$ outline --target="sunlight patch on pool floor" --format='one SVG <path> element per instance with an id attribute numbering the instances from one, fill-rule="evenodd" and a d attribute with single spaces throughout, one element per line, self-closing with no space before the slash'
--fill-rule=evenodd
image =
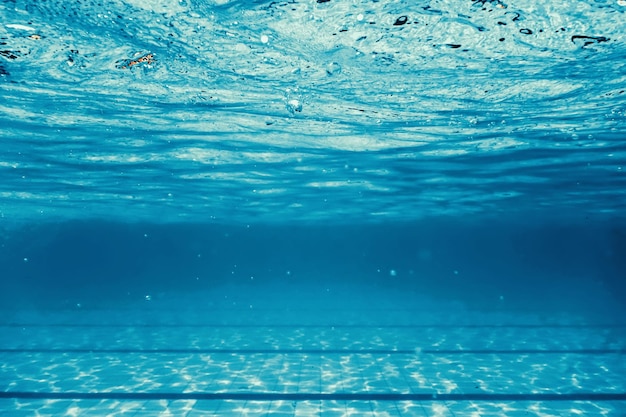
<path id="1" fill-rule="evenodd" d="M 533 315 L 404 309 L 382 305 L 374 312 L 358 307 L 341 310 L 335 305 L 327 311 L 320 309 L 316 324 L 305 307 L 285 316 L 267 306 L 257 311 L 258 325 L 229 309 L 230 322 L 207 309 L 195 311 L 204 317 L 178 315 L 174 321 L 165 309 L 153 315 L 130 310 L 10 314 L 0 325 L 0 410 L 10 410 L 12 416 L 173 416 L 196 417 L 210 415 L 242 416 L 418 416 L 422 417 L 553 416 L 590 415 L 623 417 L 626 406 L 626 363 L 623 359 L 626 352 L 626 325 L 613 323 L 589 323 L 576 318 L 542 319 Z"/>

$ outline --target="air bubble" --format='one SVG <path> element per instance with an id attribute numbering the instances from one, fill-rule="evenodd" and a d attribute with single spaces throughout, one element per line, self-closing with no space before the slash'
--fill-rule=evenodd
<path id="1" fill-rule="evenodd" d="M 295 112 L 302 112 L 302 104 L 299 100 L 295 99 L 292 99 L 287 102 L 287 109 L 291 114 L 295 114 Z"/>
<path id="2" fill-rule="evenodd" d="M 404 15 L 397 18 L 393 25 L 395 26 L 399 26 L 403 25 L 407 23 L 408 17 L 405 15 Z"/>
<path id="3" fill-rule="evenodd" d="M 328 64 L 327 63 L 326 70 L 327 74 L 330 75 L 335 75 L 341 73 L 342 68 L 341 67 L 337 62 L 332 62 Z"/>
<path id="4" fill-rule="evenodd" d="M 285 93 L 286 106 L 287 110 L 292 114 L 290 115 L 295 115 L 295 112 L 301 112 L 303 107 L 302 100 L 298 97 L 300 96 L 297 92 L 297 88 L 293 90 L 288 88 Z"/>

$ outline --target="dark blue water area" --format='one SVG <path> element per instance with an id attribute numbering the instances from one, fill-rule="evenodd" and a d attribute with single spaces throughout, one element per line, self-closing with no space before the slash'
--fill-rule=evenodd
<path id="1" fill-rule="evenodd" d="M 626 228 L 620 223 L 590 221 L 575 225 L 538 219 L 513 222 L 492 219 L 488 221 L 442 218 L 412 223 L 285 225 L 264 225 L 158 224 L 97 221 L 71 221 L 54 224 L 28 225 L 3 233 L 0 250 L 2 306 L 6 309 L 57 309 L 68 310 L 114 308 L 136 305 L 147 298 L 154 302 L 206 292 L 203 306 L 224 304 L 224 296 L 236 299 L 238 292 L 255 294 L 260 302 L 271 290 L 276 309 L 288 304 L 293 289 L 302 288 L 316 298 L 316 291 L 349 288 L 354 297 L 386 298 L 393 291 L 405 295 L 396 302 L 403 308 L 419 308 L 423 299 L 458 303 L 472 310 L 494 312 L 502 311 L 544 314 L 568 313 L 615 323 L 622 321 L 626 299 Z M 348 292 L 345 309 L 351 305 Z"/>

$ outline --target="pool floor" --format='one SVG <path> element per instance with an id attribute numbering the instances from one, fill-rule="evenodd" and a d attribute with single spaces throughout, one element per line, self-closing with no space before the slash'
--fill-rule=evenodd
<path id="1" fill-rule="evenodd" d="M 237 302 L 226 305 L 151 302 L 112 309 L 78 307 L 56 311 L 30 310 L 6 312 L 0 326 L 0 410 L 2 415 L 20 416 L 266 416 L 577 416 L 626 416 L 626 326 L 614 321 L 590 320 L 567 314 L 551 315 L 501 311 L 471 312 L 457 306 L 418 305 L 411 308 L 405 303 L 381 303 L 374 305 L 335 303 L 295 303 L 289 306 L 266 303 L 258 306 Z"/>

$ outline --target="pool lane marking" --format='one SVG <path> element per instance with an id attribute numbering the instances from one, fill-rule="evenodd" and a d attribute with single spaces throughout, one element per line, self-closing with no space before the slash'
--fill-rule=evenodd
<path id="1" fill-rule="evenodd" d="M 413 355 L 457 355 L 461 354 L 474 355 L 530 355 L 534 354 L 597 355 L 626 354 L 626 349 L 557 349 L 553 350 L 543 349 L 532 349 L 506 350 L 494 349 L 490 350 L 474 349 L 463 350 L 459 349 L 422 349 L 406 350 L 372 349 L 353 350 L 345 349 L 226 349 L 144 349 L 122 348 L 117 349 L 63 348 L 0 348 L 0 353 L 41 353 L 62 354 L 66 353 L 89 354 L 102 353 L 125 354 L 240 354 L 333 354 L 340 354 Z"/>
<path id="2" fill-rule="evenodd" d="M 459 324 L 334 324 L 224 324 L 220 323 L 186 324 L 182 323 L 178 324 L 119 324 L 113 323 L 109 324 L 87 323 L 54 323 L 50 324 L 38 323 L 0 323 L 0 327 L 13 328 L 49 328 L 122 328 L 126 329 L 139 328 L 204 328 L 208 329 L 217 328 L 257 328 L 261 329 L 274 328 L 292 328 L 296 329 L 305 328 L 336 329 L 364 328 L 383 329 L 387 328 L 394 329 L 400 328 L 431 329 L 479 329 L 483 328 L 490 329 L 542 329 L 626 329 L 626 324 Z"/>
<path id="3" fill-rule="evenodd" d="M 626 400 L 626 392 L 610 393 L 542 393 L 538 394 L 526 393 L 514 394 L 500 393 L 459 393 L 435 394 L 423 393 L 419 394 L 385 393 L 282 393 L 223 392 L 219 393 L 199 392 L 180 393 L 170 392 L 0 392 L 0 398 L 9 399 L 76 400 L 96 399 L 101 400 L 236 400 L 261 401 L 424 401 L 536 401 L 540 402 L 553 401 L 621 401 Z"/>

